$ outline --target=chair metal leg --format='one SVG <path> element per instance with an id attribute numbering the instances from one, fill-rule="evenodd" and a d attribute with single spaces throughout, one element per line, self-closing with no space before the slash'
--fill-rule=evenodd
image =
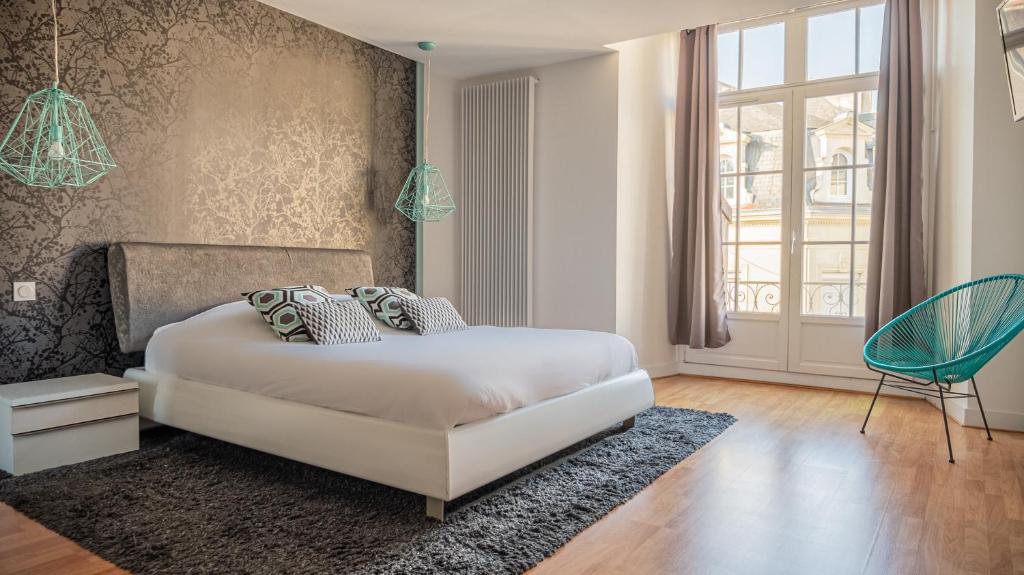
<path id="1" fill-rule="evenodd" d="M 944 427 L 947 441 L 947 445 L 949 456 L 949 463 L 955 463 L 953 455 L 949 431 L 947 414 L 946 413 L 943 389 L 941 384 L 937 384 L 938 387 Z"/>
<path id="2" fill-rule="evenodd" d="M 974 392 L 975 397 L 978 403 L 985 427 L 987 435 L 987 438 L 990 442 L 993 439 L 988 425 L 987 420 L 978 391 L 974 377 L 972 377 L 971 381 Z"/>
<path id="3" fill-rule="evenodd" d="M 881 388 L 884 383 L 885 379 L 885 374 L 883 374 L 880 380 L 877 388 L 868 411 L 861 429 L 859 433 L 864 434 L 866 426 L 878 397 Z"/>

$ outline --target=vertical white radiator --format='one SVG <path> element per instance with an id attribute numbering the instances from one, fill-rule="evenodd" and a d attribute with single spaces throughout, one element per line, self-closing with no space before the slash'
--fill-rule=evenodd
<path id="1" fill-rule="evenodd" d="M 461 152 L 462 168 L 461 261 L 463 315 L 470 325 L 524 326 L 532 324 L 532 225 L 534 104 L 536 77 L 523 77 L 464 88 L 461 96 L 462 124 Z"/>

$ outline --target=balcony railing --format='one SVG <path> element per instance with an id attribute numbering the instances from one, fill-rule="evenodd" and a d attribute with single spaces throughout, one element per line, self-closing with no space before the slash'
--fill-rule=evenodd
<path id="1" fill-rule="evenodd" d="M 866 292 L 866 285 L 861 283 L 854 284 L 851 299 L 851 287 L 849 283 L 831 282 L 802 282 L 802 313 L 810 315 L 849 317 L 852 304 L 857 317 L 863 315 L 863 304 Z M 729 311 L 756 313 L 778 313 L 781 300 L 781 282 L 747 281 L 727 281 Z"/>
<path id="2" fill-rule="evenodd" d="M 852 295 L 850 283 L 824 282 L 803 282 L 802 291 L 803 314 L 846 317 L 850 316 L 851 306 L 854 306 L 854 315 L 863 316 L 863 303 L 866 296 L 866 284 L 860 283 L 854 284 Z"/>
<path id="3" fill-rule="evenodd" d="M 763 282 L 745 281 L 731 282 L 727 281 L 727 286 L 729 301 L 729 311 L 736 311 L 758 313 L 777 313 L 781 299 L 781 286 L 779 282 Z"/>

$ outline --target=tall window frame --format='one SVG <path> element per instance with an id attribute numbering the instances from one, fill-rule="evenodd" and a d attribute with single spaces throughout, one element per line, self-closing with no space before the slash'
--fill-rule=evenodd
<path id="1" fill-rule="evenodd" d="M 863 206 L 858 210 L 859 190 L 874 170 L 873 143 L 860 153 L 855 125 L 852 157 L 845 165 L 825 166 L 805 165 L 806 141 L 800 140 L 807 132 L 805 105 L 807 99 L 816 95 L 851 94 L 859 104 L 860 95 L 877 91 L 878 77 L 877 66 L 865 65 L 864 54 L 872 54 L 872 47 L 866 50 L 862 21 L 868 11 L 875 15 L 883 3 L 879 0 L 849 0 L 825 6 L 800 10 L 787 14 L 719 26 L 719 38 L 730 33 L 736 38 L 737 85 L 718 93 L 719 109 L 734 109 L 740 118 L 744 107 L 768 103 L 783 104 L 785 121 L 785 159 L 781 172 L 786 186 L 780 220 L 779 242 L 746 242 L 738 231 L 730 230 L 729 225 L 742 229 L 744 222 L 740 209 L 736 209 L 723 234 L 723 255 L 727 277 L 730 317 L 746 317 L 752 319 L 790 313 L 785 308 L 791 305 L 797 316 L 813 320 L 863 322 L 862 292 L 864 279 L 857 271 L 867 253 L 868 236 L 858 231 L 858 217 L 863 218 Z M 853 73 L 841 76 L 809 79 L 809 24 L 814 18 L 851 11 L 856 19 Z M 836 171 L 827 180 L 843 183 L 847 193 L 830 198 L 833 202 L 850 205 L 850 234 L 848 240 L 830 240 L 805 237 L 805 202 L 800 198 L 811 172 L 821 172 L 826 169 Z M 784 25 L 783 84 L 746 89 L 742 84 L 745 30 Z M 744 304 L 741 250 L 756 243 L 779 247 L 779 296 L 768 307 Z M 825 249 L 816 246 L 829 246 L 849 251 L 840 260 L 849 265 L 847 281 L 834 287 L 838 304 L 823 313 L 808 304 L 809 272 L 805 267 L 811 251 Z M 738 152 L 737 170 L 720 178 L 720 188 L 735 190 L 734 197 L 743 197 L 744 162 Z M 856 123 L 860 112 L 856 110 L 852 113 Z M 723 205 L 729 208 L 723 196 Z"/>

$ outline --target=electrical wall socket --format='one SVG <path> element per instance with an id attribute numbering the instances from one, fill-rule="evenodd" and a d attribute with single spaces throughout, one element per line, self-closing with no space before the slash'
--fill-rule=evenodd
<path id="1" fill-rule="evenodd" d="M 13 301 L 32 301 L 36 300 L 36 282 L 13 282 Z"/>

